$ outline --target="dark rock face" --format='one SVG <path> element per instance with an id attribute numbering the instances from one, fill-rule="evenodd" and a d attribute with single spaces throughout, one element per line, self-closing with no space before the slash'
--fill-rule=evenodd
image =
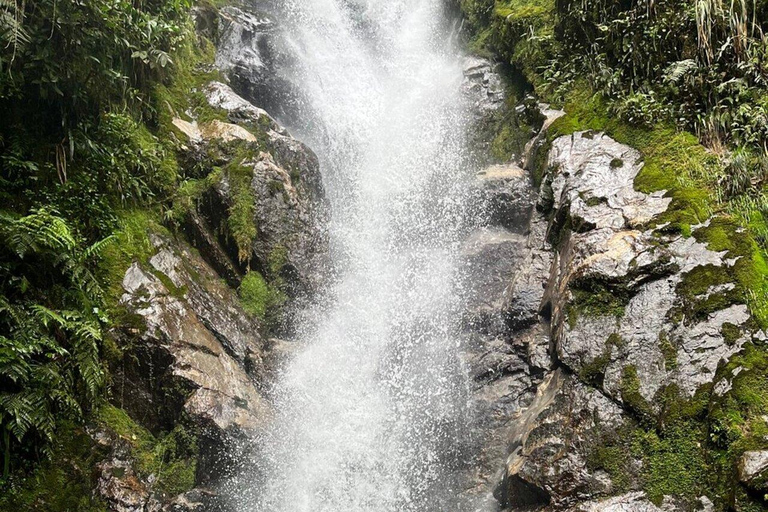
<path id="1" fill-rule="evenodd" d="M 545 129 L 562 113 L 541 107 L 546 118 L 542 132 L 528 144 L 522 168 L 512 165 L 492 167 L 479 175 L 475 190 L 488 225 L 467 238 L 465 253 L 470 275 L 467 328 L 471 331 L 466 357 L 473 381 L 473 402 L 477 418 L 476 433 L 481 451 L 466 494 L 480 496 L 492 493 L 498 502 L 487 509 L 649 512 L 661 510 L 712 510 L 712 502 L 703 495 L 697 505 L 679 503 L 669 496 L 660 507 L 650 502 L 640 490 L 643 461 L 628 458 L 619 482 L 592 458 L 605 439 L 619 439 L 628 428 L 636 428 L 638 415 L 659 415 L 658 393 L 673 388 L 684 400 L 702 386 L 714 384 L 715 393 L 728 392 L 728 379 L 717 381 L 718 367 L 760 332 L 754 332 L 746 304 L 723 300 L 724 307 L 701 316 L 687 316 L 684 289 L 690 275 L 703 268 L 728 268 L 736 263 L 693 238 L 668 233 L 656 220 L 670 205 L 663 193 L 644 194 L 634 190 L 633 182 L 643 164 L 638 152 L 599 133 L 580 132 L 546 143 Z M 763 489 L 766 456 L 761 452 L 748 452 L 741 461 L 740 478 L 748 488 Z M 735 285 L 726 283 L 712 287 L 695 300 L 728 293 Z M 730 322 L 738 334 L 726 337 L 724 326 Z M 533 176 L 540 172 L 542 187 L 535 191 Z M 693 233 L 708 226 L 693 226 Z"/>
<path id="2" fill-rule="evenodd" d="M 216 66 L 225 74 L 236 88 L 250 100 L 272 111 L 280 104 L 279 99 L 274 96 L 281 90 L 274 73 L 275 46 L 274 41 L 276 27 L 274 21 L 265 13 L 254 10 L 245 10 L 232 6 L 225 6 L 219 10 L 217 47 L 215 59 Z"/>
<path id="3" fill-rule="evenodd" d="M 464 92 L 473 104 L 475 113 L 481 117 L 502 107 L 506 97 L 503 81 L 497 70 L 497 65 L 486 59 L 475 57 L 467 57 L 463 63 L 464 81 L 462 85 Z"/>
<path id="4" fill-rule="evenodd" d="M 251 173 L 250 190 L 253 200 L 253 221 L 258 233 L 253 241 L 250 253 L 251 266 L 266 273 L 277 259 L 291 296 L 308 295 L 316 291 L 320 281 L 318 271 L 325 248 L 325 236 L 322 229 L 325 213 L 324 192 L 317 158 L 307 146 L 291 137 L 267 112 L 251 104 L 223 83 L 211 82 L 203 91 L 210 105 L 225 112 L 230 123 L 215 121 L 201 125 L 177 119 L 173 123 L 186 135 L 189 154 L 213 155 L 224 166 L 237 156 L 228 144 L 236 142 L 244 146 L 251 156 L 238 163 Z M 204 197 L 197 210 L 190 215 L 185 224 L 187 233 L 215 268 L 233 285 L 237 285 L 244 270 L 241 248 L 236 247 L 226 229 L 226 218 L 234 203 L 232 187 L 225 174 Z M 258 127 L 253 133 L 249 128 Z"/>

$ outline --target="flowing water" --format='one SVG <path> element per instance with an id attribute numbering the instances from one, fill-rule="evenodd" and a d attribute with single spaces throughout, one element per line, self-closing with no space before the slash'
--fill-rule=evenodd
<path id="1" fill-rule="evenodd" d="M 264 480 L 242 492 L 238 509 L 251 512 L 390 512 L 458 510 L 468 422 L 466 373 L 460 359 L 462 294 L 458 281 L 461 229 L 467 213 L 467 178 L 472 175 L 465 134 L 471 114 L 462 93 L 461 50 L 453 43 L 444 0 L 284 0 L 275 13 L 283 30 L 282 49 L 291 59 L 280 72 L 299 89 L 297 120 L 285 120 L 294 135 L 311 145 L 320 158 L 330 210 L 328 230 L 331 246 L 328 289 L 318 303 L 303 314 L 295 341 L 300 348 L 280 377 L 274 395 L 276 414 L 273 427 L 260 442 L 259 464 Z"/>

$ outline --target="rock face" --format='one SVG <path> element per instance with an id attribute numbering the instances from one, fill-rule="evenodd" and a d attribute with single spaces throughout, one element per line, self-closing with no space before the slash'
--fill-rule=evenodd
<path id="1" fill-rule="evenodd" d="M 520 164 L 494 165 L 479 174 L 474 191 L 481 203 L 485 224 L 466 239 L 465 257 L 474 286 L 467 285 L 469 343 L 466 357 L 471 370 L 478 442 L 483 448 L 470 479 L 467 495 L 491 493 L 505 510 L 633 511 L 682 510 L 712 510 L 712 502 L 704 495 L 697 504 L 679 502 L 668 496 L 660 506 L 650 502 L 641 490 L 644 461 L 628 453 L 622 454 L 620 479 L 599 456 L 607 440 L 619 440 L 643 421 L 657 421 L 662 408 L 661 393 L 684 400 L 706 385 L 721 395 L 730 389 L 729 380 L 719 378 L 719 367 L 756 336 L 747 306 L 732 293 L 735 284 L 725 281 L 703 286 L 697 278 L 714 273 L 728 274 L 738 260 L 708 247 L 703 236 L 710 224 L 691 226 L 692 237 L 673 232 L 658 220 L 669 208 L 671 199 L 662 192 L 646 194 L 634 190 L 634 180 L 644 165 L 640 153 L 599 133 L 579 132 L 547 142 L 546 130 L 561 113 L 542 106 L 544 129 L 529 144 Z M 739 467 L 741 482 L 754 489 L 764 489 L 764 452 L 746 452 Z"/>
<path id="2" fill-rule="evenodd" d="M 692 237 L 665 234 L 647 226 L 652 219 L 666 210 L 670 200 L 658 194 L 648 195 L 634 191 L 632 182 L 642 166 L 639 154 L 603 135 L 580 132 L 554 141 L 548 165 L 554 169 L 551 184 L 555 222 L 567 223 L 570 228 L 562 228 L 547 298 L 553 313 L 553 337 L 559 360 L 576 372 L 596 371 L 603 392 L 621 403 L 628 378 L 636 379 L 641 397 L 650 403 L 662 387 L 675 384 L 683 395 L 691 396 L 699 386 L 711 382 L 719 363 L 737 352 L 750 337 L 746 324 L 750 318 L 745 304 L 734 304 L 700 318 L 673 318 L 686 307 L 679 290 L 689 274 L 697 268 L 728 266 L 724 253 L 713 252 Z M 743 334 L 729 341 L 720 331 L 726 322 L 736 325 Z"/>
<path id="3" fill-rule="evenodd" d="M 122 339 L 130 338 L 132 357 L 126 357 L 117 379 L 117 389 L 128 387 L 131 391 L 120 397 L 122 406 L 135 418 L 142 418 L 145 425 L 158 428 L 171 426 L 182 413 L 196 423 L 204 434 L 198 471 L 202 480 L 223 471 L 227 457 L 224 448 L 240 438 L 258 433 L 270 420 L 271 407 L 263 396 L 263 367 L 264 341 L 259 337 L 259 323 L 243 311 L 233 291 L 221 282 L 218 275 L 184 243 L 165 236 L 151 235 L 156 252 L 146 266 L 135 262 L 126 272 L 123 284 L 125 291 L 120 303 L 137 319 L 135 331 L 118 333 Z"/>
<path id="4" fill-rule="evenodd" d="M 250 100 L 274 112 L 280 105 L 279 91 L 284 90 L 284 84 L 280 83 L 274 72 L 274 61 L 278 58 L 274 42 L 276 35 L 276 25 L 268 14 L 254 9 L 245 10 L 234 6 L 224 6 L 218 12 L 215 64 L 238 90 Z"/>
<path id="5" fill-rule="evenodd" d="M 325 237 L 321 228 L 325 212 L 323 188 L 317 158 L 309 148 L 293 138 L 266 112 L 237 95 L 228 85 L 213 81 L 202 90 L 210 106 L 226 114 L 230 123 L 216 120 L 202 124 L 177 119 L 173 122 L 186 135 L 189 158 L 199 161 L 198 165 L 220 165 L 225 171 L 186 220 L 186 232 L 218 271 L 234 285 L 238 284 L 246 260 L 263 273 L 279 273 L 286 283 L 291 296 L 309 294 L 317 288 L 319 281 L 317 270 L 319 259 L 324 252 Z M 249 192 L 253 214 L 252 222 L 257 231 L 250 248 L 236 246 L 226 222 L 236 200 L 230 173 L 226 171 L 232 164 L 249 174 Z"/>
<path id="6" fill-rule="evenodd" d="M 506 96 L 503 82 L 496 68 L 496 64 L 486 59 L 475 57 L 466 57 L 463 64 L 464 81 L 462 85 L 464 92 L 468 96 L 475 106 L 474 110 L 480 117 L 498 109 L 503 105 Z"/>

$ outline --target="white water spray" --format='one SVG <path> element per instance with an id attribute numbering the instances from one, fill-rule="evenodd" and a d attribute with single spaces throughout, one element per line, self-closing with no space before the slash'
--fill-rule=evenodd
<path id="1" fill-rule="evenodd" d="M 310 145 L 319 156 L 330 206 L 331 288 L 303 318 L 296 341 L 301 347 L 281 376 L 274 394 L 276 416 L 272 428 L 261 441 L 259 467 L 265 479 L 242 496 L 238 509 L 250 512 L 392 512 L 457 510 L 467 422 L 466 375 L 459 356 L 461 295 L 457 282 L 461 228 L 466 212 L 466 178 L 471 176 L 464 133 L 469 123 L 468 106 L 461 94 L 461 56 L 445 31 L 444 0 L 286 0 L 278 10 L 285 33 L 285 49 L 294 64 L 281 71 L 302 90 L 302 126 L 294 122 L 291 131 Z"/>

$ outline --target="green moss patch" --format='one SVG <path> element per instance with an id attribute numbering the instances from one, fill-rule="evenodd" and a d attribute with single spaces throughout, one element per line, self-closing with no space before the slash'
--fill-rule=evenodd
<path id="1" fill-rule="evenodd" d="M 122 282 L 126 271 L 135 261 L 147 266 L 155 250 L 149 238 L 149 233 L 169 234 L 159 221 L 159 214 L 149 209 L 135 209 L 118 212 L 118 227 L 113 236 L 115 240 L 104 249 L 98 271 L 102 278 L 106 283 L 107 295 L 112 308 L 116 307 L 119 299 L 123 293 Z"/>
<path id="2" fill-rule="evenodd" d="M 271 310 L 280 306 L 285 302 L 286 298 L 281 291 L 270 284 L 265 279 L 258 271 L 249 271 L 243 279 L 238 292 L 243 308 L 249 313 L 263 320 L 267 319 Z"/>
<path id="3" fill-rule="evenodd" d="M 140 477 L 146 478 L 154 474 L 156 478 L 152 491 L 166 497 L 178 495 L 192 488 L 195 483 L 197 448 L 197 436 L 190 428 L 179 424 L 170 432 L 157 437 L 134 421 L 124 410 L 109 405 L 102 407 L 97 420 L 105 427 L 113 432 L 131 446 L 131 456 L 135 463 L 134 469 Z"/>

